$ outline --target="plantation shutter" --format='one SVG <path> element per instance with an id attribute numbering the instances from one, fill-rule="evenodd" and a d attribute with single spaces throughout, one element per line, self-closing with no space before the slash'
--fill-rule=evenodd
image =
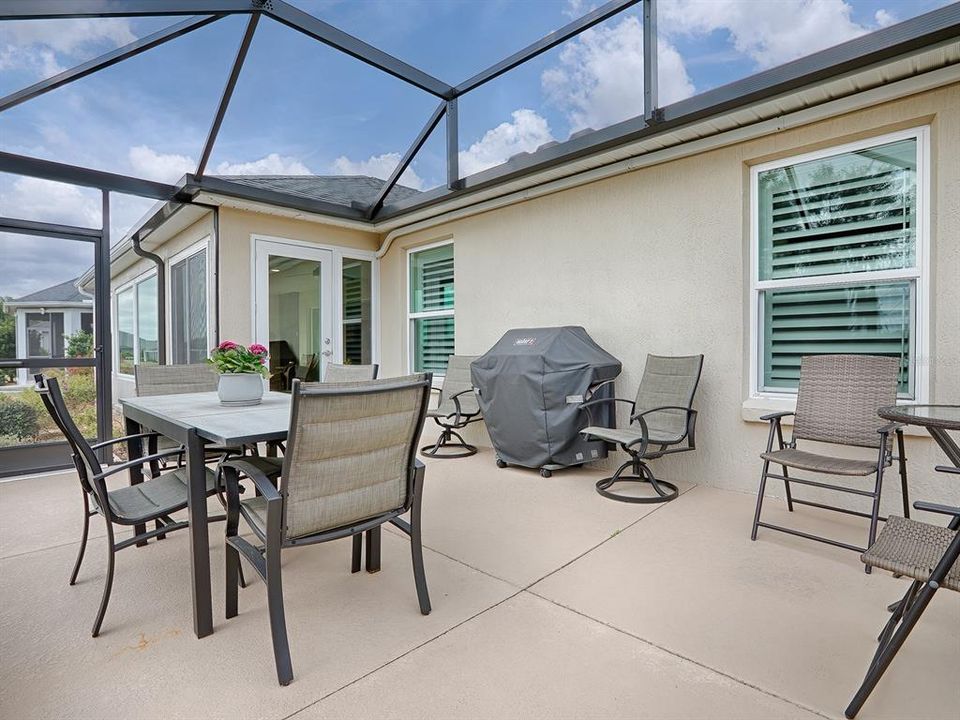
<path id="1" fill-rule="evenodd" d="M 446 245 L 421 251 L 411 255 L 411 313 L 414 317 L 412 327 L 414 370 L 441 373 L 445 372 L 448 357 L 453 354 L 455 345 L 453 312 L 454 308 L 454 266 L 453 245 Z"/>
<path id="2" fill-rule="evenodd" d="M 916 140 L 912 138 L 886 145 L 767 171 L 759 175 L 760 223 L 760 280 L 766 280 L 905 268 L 915 265 L 916 229 Z"/>
<path id="3" fill-rule="evenodd" d="M 867 282 L 856 274 L 916 267 L 917 230 L 916 137 L 883 145 L 772 169 L 758 174 L 758 203 L 759 279 L 761 283 L 763 390 L 796 389 L 802 355 L 837 353 L 884 355 L 898 358 L 901 364 L 900 393 L 910 394 L 910 361 L 916 284 L 913 278 Z M 796 278 L 849 275 L 849 281 L 813 286 L 792 284 Z"/>

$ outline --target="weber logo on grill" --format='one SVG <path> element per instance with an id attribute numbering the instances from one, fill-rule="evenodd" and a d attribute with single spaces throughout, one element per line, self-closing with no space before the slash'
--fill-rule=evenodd
<path id="1" fill-rule="evenodd" d="M 537 343 L 537 337 L 529 336 L 525 337 L 517 338 L 514 342 L 514 346 L 531 346 Z"/>

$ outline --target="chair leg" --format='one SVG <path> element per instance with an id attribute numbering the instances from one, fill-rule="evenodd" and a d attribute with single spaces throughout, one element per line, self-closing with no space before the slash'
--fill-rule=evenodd
<path id="1" fill-rule="evenodd" d="M 286 628 L 281 575 L 280 548 L 275 545 L 271 546 L 268 542 L 266 558 L 267 569 L 266 576 L 268 607 L 277 675 L 279 684 L 286 687 L 293 679 L 293 673 L 288 638 Z"/>
<path id="2" fill-rule="evenodd" d="M 751 533 L 751 540 L 756 541 L 758 530 L 758 525 L 760 521 L 762 505 L 764 500 L 765 488 L 770 462 L 765 460 L 763 464 L 760 483 L 758 491 L 757 503 Z"/>
<path id="3" fill-rule="evenodd" d="M 380 571 L 381 567 L 381 530 L 379 526 L 366 531 L 366 541 L 367 545 L 366 554 L 366 571 L 369 573 L 375 573 Z"/>
<path id="4" fill-rule="evenodd" d="M 223 500 L 226 512 L 225 531 L 225 564 L 226 568 L 225 579 L 225 617 L 229 619 L 238 615 L 238 585 L 243 579 L 238 550 L 231 544 L 230 539 L 238 536 L 239 520 L 239 482 L 237 470 L 230 468 L 222 469 L 218 467 L 217 480 L 218 487 L 222 478 L 224 482 L 225 496 Z"/>
<path id="5" fill-rule="evenodd" d="M 107 572 L 101 602 L 99 608 L 92 630 L 92 637 L 98 637 L 109 601 L 113 582 L 115 566 L 115 554 L 116 554 L 112 524 L 107 519 L 108 529 L 107 539 L 108 547 L 108 561 Z"/>
<path id="6" fill-rule="evenodd" d="M 239 551 L 228 542 L 225 546 L 225 615 L 226 619 L 230 619 L 238 615 L 238 592 L 240 580 L 240 566 Z"/>
<path id="7" fill-rule="evenodd" d="M 679 491 L 677 486 L 666 481 L 656 478 L 648 466 L 637 456 L 632 455 L 630 459 L 618 468 L 612 476 L 599 480 L 596 484 L 596 489 L 599 494 L 607 498 L 622 502 L 647 504 L 654 503 L 668 502 L 678 497 Z M 656 493 L 656 497 L 640 497 L 617 494 L 609 489 L 618 482 L 644 482 L 649 484 Z M 632 468 L 633 475 L 624 475 L 623 473 L 628 468 Z"/>
<path id="8" fill-rule="evenodd" d="M 879 517 L 883 474 L 886 457 L 886 449 L 885 442 L 883 442 L 880 449 L 876 477 L 876 482 L 871 513 L 868 537 L 867 548 L 870 548 L 875 542 Z M 869 565 L 865 565 L 865 574 L 872 574 L 872 567 Z"/>
<path id="9" fill-rule="evenodd" d="M 357 533 L 352 536 L 351 573 L 358 573 L 361 569 L 362 544 L 363 533 Z"/>
<path id="10" fill-rule="evenodd" d="M 89 525 L 89 521 L 92 514 L 89 509 L 89 499 L 87 494 L 84 490 L 83 495 L 83 503 L 84 515 L 81 539 L 75 564 L 69 580 L 69 585 L 74 585 L 80 569 L 84 555 L 88 537 Z"/>
<path id="11" fill-rule="evenodd" d="M 420 448 L 421 454 L 431 457 L 448 459 L 468 457 L 476 454 L 478 450 L 475 446 L 466 442 L 462 436 L 451 427 L 440 425 L 442 429 L 441 434 L 433 445 L 426 445 Z M 444 452 L 443 448 L 462 448 L 462 450 L 451 452 Z M 456 442 L 452 441 L 456 437 Z"/>
<path id="12" fill-rule="evenodd" d="M 895 632 L 890 635 L 888 642 L 882 644 L 869 668 L 865 678 L 850 704 L 845 711 L 845 716 L 851 719 L 855 717 L 874 689 L 916 624 L 938 588 L 935 582 L 926 582 L 906 608 Z M 907 592 L 902 603 L 907 606 L 910 596 L 915 592 L 912 586 Z M 882 636 L 889 635 L 889 624 Z"/>
<path id="13" fill-rule="evenodd" d="M 423 615 L 427 615 L 432 611 L 425 573 L 421 535 L 421 502 L 423 482 L 422 468 L 415 477 L 414 488 L 415 493 L 411 510 L 410 537 L 413 571 L 420 610 Z"/>
<path id="14" fill-rule="evenodd" d="M 901 485 L 903 508 L 905 518 L 910 518 L 910 508 L 906 465 L 904 435 L 901 429 L 897 431 L 899 471 L 901 481 Z"/>
<path id="15" fill-rule="evenodd" d="M 788 512 L 793 512 L 794 508 L 791 487 L 789 480 L 785 479 L 784 482 Z M 783 474 L 784 478 L 788 478 L 789 476 L 787 466 L 782 466 Z"/>

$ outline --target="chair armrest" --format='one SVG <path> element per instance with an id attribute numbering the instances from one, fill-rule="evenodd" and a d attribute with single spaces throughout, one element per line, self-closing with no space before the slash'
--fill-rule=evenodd
<path id="1" fill-rule="evenodd" d="M 608 385 L 615 383 L 616 379 L 615 378 L 600 383 L 593 387 L 588 389 L 589 391 L 589 395 L 587 398 L 588 401 L 592 399 L 600 389 Z"/>
<path id="2" fill-rule="evenodd" d="M 778 412 L 772 413 L 759 417 L 761 421 L 778 421 L 782 418 L 795 415 L 795 411 L 782 411 Z"/>
<path id="3" fill-rule="evenodd" d="M 241 472 L 251 480 L 261 495 L 268 503 L 282 501 L 282 497 L 278 490 L 262 471 L 261 469 L 246 461 L 240 460 L 230 460 L 220 463 L 220 467 L 229 467 Z"/>
<path id="4" fill-rule="evenodd" d="M 960 468 L 949 466 L 936 466 L 935 470 L 939 472 L 954 474 L 960 475 Z"/>
<path id="5" fill-rule="evenodd" d="M 877 429 L 877 433 L 886 435 L 899 429 L 905 427 L 905 423 L 895 422 L 890 422 L 885 425 Z"/>
<path id="6" fill-rule="evenodd" d="M 455 422 L 459 423 L 460 417 L 464 414 L 460 402 L 459 397 L 463 395 L 475 392 L 475 388 L 471 387 L 471 388 L 463 390 L 450 396 L 449 399 L 453 401 L 456 409 L 455 413 L 451 413 L 446 416 L 448 418 L 454 415 L 455 419 Z"/>
<path id="7" fill-rule="evenodd" d="M 142 456 L 125 462 L 120 464 L 111 466 L 106 470 L 94 476 L 93 479 L 100 480 L 115 474 L 121 471 L 167 457 L 180 454 L 182 449 L 172 449 L 150 455 Z"/>
<path id="8" fill-rule="evenodd" d="M 155 436 L 159 437 L 161 433 L 153 432 L 145 432 L 121 437 L 89 445 L 91 449 L 96 449 L 112 445 L 134 439 L 143 438 L 147 438 Z"/>
<path id="9" fill-rule="evenodd" d="M 642 417 L 655 412 L 666 410 L 678 410 L 687 413 L 688 415 L 693 412 L 692 408 L 681 406 L 662 406 L 653 408 L 634 414 L 630 417 L 630 423 Z"/>
<path id="10" fill-rule="evenodd" d="M 953 507 L 945 505 L 920 501 L 913 502 L 914 509 L 924 511 L 960 517 L 960 507 Z"/>
<path id="11" fill-rule="evenodd" d="M 590 408 L 605 403 L 614 403 L 618 402 L 630 405 L 632 411 L 635 407 L 635 401 L 623 398 L 610 397 L 608 398 L 601 398 L 584 402 L 577 406 L 579 410 L 586 410 L 588 417 L 588 423 L 592 425 L 593 423 L 593 416 Z"/>

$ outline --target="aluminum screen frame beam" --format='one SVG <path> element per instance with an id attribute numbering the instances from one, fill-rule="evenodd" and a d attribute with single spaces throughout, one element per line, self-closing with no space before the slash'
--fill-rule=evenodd
<path id="1" fill-rule="evenodd" d="M 643 0 L 643 21 L 642 25 L 643 37 L 643 68 L 644 90 L 644 118 L 648 123 L 659 121 L 658 104 L 659 100 L 658 83 L 659 79 L 658 66 L 657 0 Z"/>
<path id="2" fill-rule="evenodd" d="M 81 186 L 163 200 L 169 200 L 176 196 L 180 190 L 177 186 L 139 178 L 36 158 L 0 151 L 0 172 L 28 176 Z"/>
<path id="3" fill-rule="evenodd" d="M 409 64 L 281 0 L 271 0 L 263 6 L 263 12 L 275 20 L 308 36 L 440 98 L 451 99 L 457 94 L 452 86 Z"/>
<path id="4" fill-rule="evenodd" d="M 91 242 L 97 243 L 102 235 L 101 229 L 89 228 L 8 217 L 0 217 L 0 232 L 5 232 L 26 235 Z"/>
<path id="5" fill-rule="evenodd" d="M 11 93 L 0 99 L 0 112 L 15 106 L 80 79 L 158 46 L 208 25 L 223 17 L 223 15 L 202 15 L 193 17 L 165 28 L 104 54 L 15 92 Z"/>
<path id="6" fill-rule="evenodd" d="M 640 2 L 640 0 L 612 0 L 579 18 L 552 32 L 521 50 L 480 72 L 459 84 L 455 87 L 456 95 L 460 96 L 492 80 L 537 56 L 575 37 L 584 31 L 614 16 Z M 644 0 L 645 4 L 652 0 Z"/>
<path id="7" fill-rule="evenodd" d="M 192 15 L 244 13 L 259 10 L 262 3 L 256 0 L 156 0 L 3 0 L 0 4 L 0 20 L 34 20 L 68 18 L 93 18 Z"/>
<path id="8" fill-rule="evenodd" d="M 382 207 L 385 199 L 389 193 L 397 183 L 400 177 L 410 164 L 445 114 L 448 106 L 447 101 L 441 101 L 394 170 L 381 188 L 377 196 L 369 208 L 366 215 L 368 220 L 374 219 Z"/>
<path id="9" fill-rule="evenodd" d="M 227 81 L 224 87 L 218 107 L 203 147 L 195 175 L 199 178 L 203 176 L 228 107 L 260 18 L 260 13 L 252 13 L 249 19 Z"/>

